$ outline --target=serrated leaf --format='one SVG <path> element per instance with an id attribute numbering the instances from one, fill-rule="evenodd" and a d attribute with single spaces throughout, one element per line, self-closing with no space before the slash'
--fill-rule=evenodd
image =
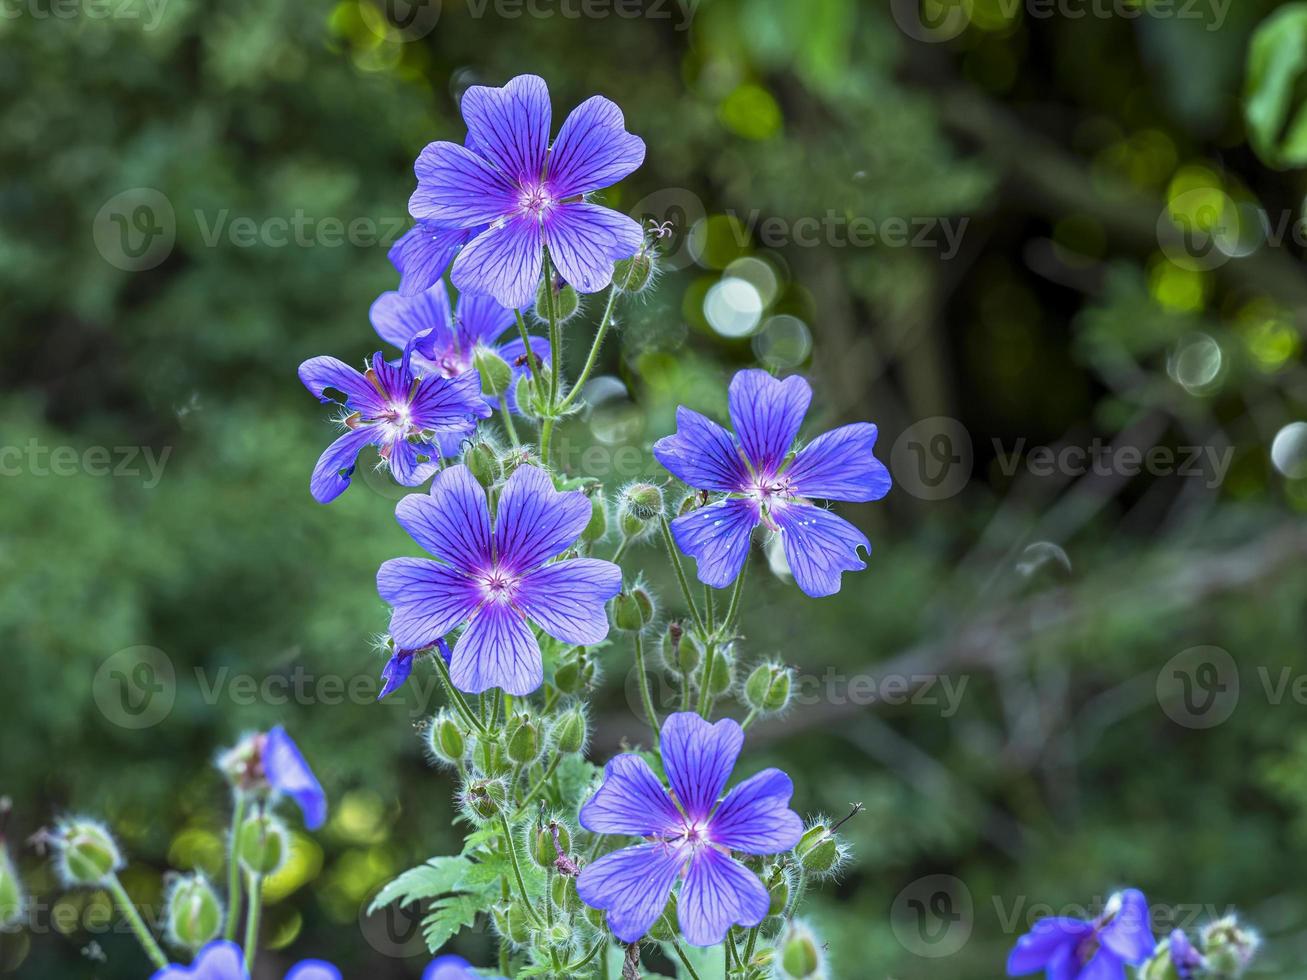
<path id="1" fill-rule="evenodd" d="M 484 856 L 470 867 L 464 877 L 462 883 L 468 890 L 479 890 L 483 891 L 490 886 L 498 883 L 501 878 L 511 874 L 511 867 L 506 858 L 498 854 L 491 853 Z"/>
<path id="2" fill-rule="evenodd" d="M 450 896 L 435 902 L 423 921 L 424 936 L 430 953 L 435 954 L 455 935 L 464 928 L 473 924 L 479 911 L 483 908 L 484 902 L 480 896 L 464 894 Z"/>
<path id="3" fill-rule="evenodd" d="M 399 899 L 401 906 L 425 899 L 436 898 L 458 889 L 464 876 L 473 865 L 467 858 L 460 856 L 443 856 L 432 858 L 423 865 L 405 871 L 382 888 L 374 898 L 369 908 L 369 914 Z"/>

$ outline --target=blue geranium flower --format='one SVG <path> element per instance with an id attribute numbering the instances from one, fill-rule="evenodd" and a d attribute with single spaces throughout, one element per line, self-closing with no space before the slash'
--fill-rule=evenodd
<path id="1" fill-rule="evenodd" d="M 250 975 L 245 966 L 241 948 L 233 942 L 221 940 L 205 945 L 190 966 L 170 965 L 155 972 L 150 980 L 249 980 Z M 435 959 L 424 971 L 422 980 L 484 980 L 467 961 L 458 956 L 445 956 Z M 342 973 L 333 965 L 323 960 L 309 959 L 296 964 L 285 976 L 285 980 L 342 980 Z"/>
<path id="2" fill-rule="evenodd" d="M 1021 976 L 1045 970 L 1047 980 L 1126 980 L 1125 965 L 1137 966 L 1149 958 L 1155 950 L 1155 941 L 1149 922 L 1149 910 L 1144 894 L 1134 888 L 1113 895 L 1101 917 L 1088 921 L 1065 917 L 1047 917 L 1037 922 L 1029 932 L 1020 938 L 1010 954 L 1007 965 L 1007 976 Z"/>
<path id="3" fill-rule="evenodd" d="M 633 218 L 584 200 L 584 195 L 616 183 L 643 163 L 645 148 L 642 139 L 626 132 L 622 111 L 600 95 L 587 99 L 568 116 L 551 146 L 551 107 L 546 82 L 535 75 L 521 75 L 500 88 L 473 86 L 464 93 L 460 107 L 468 129 L 467 146 L 441 140 L 427 145 L 415 163 L 418 186 L 408 208 L 424 230 L 401 242 L 398 258 L 408 267 L 433 266 L 459 247 L 453 229 L 468 231 L 469 239 L 453 261 L 450 279 L 459 290 L 492 295 L 504 306 L 517 309 L 532 300 L 540 283 L 545 246 L 561 276 L 581 293 L 597 292 L 611 281 L 614 261 L 635 255 L 642 242 L 642 228 Z"/>
<path id="4" fill-rule="evenodd" d="M 382 700 L 406 683 L 411 674 L 416 651 L 408 650 L 396 650 L 388 660 L 382 671 L 383 686 L 377 700 Z M 452 661 L 452 653 L 444 637 L 437 639 L 436 644 L 439 654 L 447 665 Z"/>
<path id="5" fill-rule="evenodd" d="M 282 726 L 278 725 L 269 731 L 263 739 L 261 754 L 262 769 L 269 785 L 274 792 L 281 793 L 293 799 L 301 810 L 306 827 L 311 830 L 319 829 L 326 819 L 327 802 L 324 790 L 298 748 Z"/>
<path id="6" fill-rule="evenodd" d="M 691 711 L 670 715 L 659 735 L 663 761 L 674 799 L 640 756 L 621 754 L 606 764 L 602 786 L 580 810 L 579 822 L 591 832 L 644 837 L 646 842 L 608 854 L 583 869 L 577 881 L 578 895 L 591 907 L 606 910 L 609 928 L 622 942 L 637 942 L 662 914 L 675 881 L 684 877 L 677 906 L 680 929 L 688 942 L 699 947 L 720 944 L 732 925 L 758 926 L 770 907 L 767 891 L 757 876 L 731 855 L 731 850 L 754 856 L 788 851 L 804 832 L 801 818 L 788 807 L 794 788 L 789 776 L 777 769 L 767 769 L 742 782 L 721 799 L 742 747 L 744 734 L 739 724 L 727 718 L 712 725 Z"/>
<path id="7" fill-rule="evenodd" d="M 692 487 L 729 496 L 677 518 L 670 524 L 678 547 L 696 559 L 699 579 L 710 587 L 725 588 L 737 578 L 746 560 L 753 529 L 761 523 L 781 534 L 787 560 L 798 586 L 811 597 L 827 596 L 840 591 L 842 572 L 866 567 L 857 549 L 871 550 L 869 541 L 855 526 L 809 500 L 872 501 L 886 496 L 892 484 L 888 470 L 873 454 L 878 431 L 872 423 L 853 423 L 825 433 L 791 457 L 791 450 L 812 398 L 811 387 L 801 376 L 780 380 L 759 369 L 737 372 L 729 387 L 729 411 L 735 433 L 683 406 L 677 409 L 677 434 L 656 441 L 653 454 L 665 468 Z"/>

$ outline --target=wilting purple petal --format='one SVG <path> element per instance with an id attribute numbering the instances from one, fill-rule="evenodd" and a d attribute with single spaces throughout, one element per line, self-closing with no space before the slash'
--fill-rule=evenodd
<path id="1" fill-rule="evenodd" d="M 1120 893 L 1120 906 L 1111 920 L 1100 932 L 1100 938 L 1104 946 L 1120 959 L 1131 965 L 1137 965 L 1152 956 L 1156 943 L 1151 927 L 1151 917 L 1146 898 L 1139 889 L 1128 889 Z"/>
<path id="2" fill-rule="evenodd" d="M 1093 932 L 1093 924 L 1076 919 L 1065 917 L 1046 917 L 1036 922 L 1029 932 L 1019 938 L 1008 959 L 1006 972 L 1011 976 L 1018 976 L 1047 968 L 1062 950 L 1075 948 L 1079 943 Z"/>
<path id="3" fill-rule="evenodd" d="M 462 95 L 461 110 L 468 129 L 468 140 L 477 153 L 491 161 L 501 173 L 523 184 L 538 182 L 543 176 L 551 124 L 551 109 L 547 85 L 543 79 L 534 75 L 519 75 L 502 87 L 472 86 Z"/>
<path id="4" fill-rule="evenodd" d="M 427 144 L 414 165 L 419 185 L 410 197 L 409 212 L 415 219 L 432 221 L 447 226 L 469 227 L 488 224 L 508 213 L 516 206 L 518 192 L 510 180 L 480 156 L 457 144 L 445 140 Z"/>
<path id="5" fill-rule="evenodd" d="M 337 401 L 324 393 L 329 389 L 337 391 L 346 397 L 344 404 L 352 410 L 369 415 L 376 414 L 384 408 L 384 401 L 381 395 L 362 373 L 334 357 L 320 356 L 305 361 L 300 365 L 298 373 L 301 381 L 315 396 L 325 403 Z"/>
<path id="6" fill-rule="evenodd" d="M 263 768 L 269 783 L 273 789 L 294 799 L 303 814 L 305 825 L 309 830 L 317 830 L 325 822 L 327 806 L 326 796 L 319 782 L 297 747 L 280 724 L 269 731 L 264 742 L 262 757 Z"/>
<path id="7" fill-rule="evenodd" d="M 556 490 L 550 477 L 543 469 L 532 465 L 518 466 L 507 480 L 499 498 L 494 530 L 495 552 L 503 565 L 522 571 L 528 570 L 559 554 L 574 543 L 589 522 L 593 505 L 581 491 L 560 492 Z"/>
<path id="8" fill-rule="evenodd" d="M 409 296 L 420 293 L 439 282 L 459 249 L 480 228 L 443 227 L 433 222 L 419 221 L 393 244 L 387 255 L 401 275 L 399 294 Z"/>
<path id="9" fill-rule="evenodd" d="M 797 844 L 803 832 L 803 823 L 799 815 L 788 807 L 793 793 L 793 784 L 789 776 L 780 770 L 772 768 L 758 773 L 734 787 L 711 816 L 710 831 L 712 840 L 732 850 L 755 854 L 772 854 L 787 850 Z"/>
<path id="10" fill-rule="evenodd" d="M 513 217 L 479 235 L 465 246 L 453 263 L 450 278 L 460 291 L 492 295 L 501 305 L 511 308 L 521 308 L 534 299 L 541 276 L 543 260 L 541 232 L 537 223 L 533 218 Z"/>
<path id="11" fill-rule="evenodd" d="M 580 809 L 579 822 L 586 829 L 594 833 L 617 834 L 637 836 L 675 835 L 681 830 L 682 817 L 668 796 L 667 791 L 643 759 L 628 753 L 616 756 L 606 764 L 602 785 Z"/>
<path id="12" fill-rule="evenodd" d="M 433 483 L 429 495 L 411 494 L 400 500 L 396 508 L 396 519 L 422 547 L 432 554 L 465 571 L 473 571 L 489 566 L 491 559 L 489 516 L 485 491 L 464 464 L 444 469 Z"/>
<path id="13" fill-rule="evenodd" d="M 704 820 L 718 802 L 741 750 L 744 734 L 739 724 L 731 719 L 723 719 L 712 725 L 693 712 L 678 712 L 667 719 L 661 730 L 660 743 L 664 767 L 679 805 L 691 820 Z"/>
<path id="14" fill-rule="evenodd" d="M 453 569 L 429 559 L 402 557 L 384 561 L 377 573 L 378 594 L 393 607 L 389 631 L 396 645 L 402 649 L 413 650 L 429 647 L 469 616 L 483 597 L 474 582 Z M 404 499 L 428 499 L 418 495 L 410 495 Z"/>
<path id="15" fill-rule="evenodd" d="M 609 626 L 604 603 L 619 592 L 621 587 L 621 569 L 612 562 L 590 558 L 577 558 L 550 564 L 529 573 L 521 580 L 514 601 L 528 617 L 554 638 L 573 644 L 597 644 L 607 637 Z"/>
<path id="16" fill-rule="evenodd" d="M 249 975 L 245 968 L 243 954 L 239 946 L 228 940 L 215 940 L 202 948 L 189 967 L 170 965 L 157 971 L 152 975 L 151 980 L 248 980 Z"/>
<path id="17" fill-rule="evenodd" d="M 456 335 L 461 352 L 469 352 L 479 344 L 490 346 L 515 325 L 515 312 L 503 306 L 491 296 L 469 293 L 460 295 L 454 319 Z"/>
<path id="18" fill-rule="evenodd" d="M 677 409 L 677 433 L 655 441 L 653 454 L 664 467 L 688 485 L 701 489 L 722 492 L 737 492 L 750 482 L 750 476 L 734 438 L 725 428 L 697 412 L 682 406 Z"/>
<path id="19" fill-rule="evenodd" d="M 285 976 L 285 980 L 342 980 L 342 974 L 334 965 L 322 960 L 311 959 L 302 961 L 294 966 Z"/>
<path id="20" fill-rule="evenodd" d="M 721 943 L 732 925 L 756 926 L 766 917 L 769 906 L 767 891 L 755 874 L 733 859 L 708 846 L 697 851 L 691 861 L 678 901 L 678 917 L 682 934 L 690 945 L 705 947 Z"/>
<path id="21" fill-rule="evenodd" d="M 543 223 L 544 239 L 550 250 L 550 257 L 565 280 L 582 293 L 595 293 L 611 283 L 614 261 L 632 256 L 639 250 L 642 240 L 642 232 L 639 224 L 629 217 L 598 205 L 583 202 L 559 203 L 546 216 Z"/>
<path id="22" fill-rule="evenodd" d="M 869 423 L 854 423 L 827 432 L 817 438 L 799 452 L 786 472 L 793 493 L 799 496 L 846 501 L 869 501 L 881 499 L 889 492 L 892 483 L 888 468 L 873 455 L 877 436 L 877 426 Z"/>
<path id="23" fill-rule="evenodd" d="M 330 444 L 318 460 L 311 477 L 310 488 L 312 496 L 320 503 L 329 503 L 342 493 L 350 484 L 358 454 L 364 446 L 372 443 L 377 434 L 370 426 L 361 427 L 347 431 Z"/>
<path id="24" fill-rule="evenodd" d="M 393 653 L 383 668 L 381 675 L 383 686 L 376 700 L 381 701 L 406 683 L 412 672 L 414 657 L 413 652 L 400 650 Z"/>
<path id="25" fill-rule="evenodd" d="M 443 282 L 439 281 L 424 291 L 411 295 L 395 292 L 384 293 L 373 302 L 369 314 L 372 325 L 382 339 L 402 350 L 418 335 L 434 331 L 436 338 L 449 338 L 452 334 L 453 316 L 447 290 Z"/>
<path id="26" fill-rule="evenodd" d="M 725 588 L 737 578 L 747 558 L 752 530 L 759 521 L 758 504 L 752 499 L 734 498 L 716 502 L 692 511 L 671 521 L 671 529 L 678 548 L 697 560 L 697 576 L 701 582 L 715 588 Z"/>
<path id="27" fill-rule="evenodd" d="M 857 551 L 861 547 L 870 553 L 871 545 L 867 537 L 852 524 L 828 510 L 807 504 L 788 503 L 772 508 L 771 515 L 781 530 L 785 556 L 795 580 L 803 592 L 812 597 L 824 597 L 840 592 L 842 572 L 865 569 L 866 565 Z"/>
<path id="28" fill-rule="evenodd" d="M 685 856 L 677 849 L 661 843 L 634 846 L 611 853 L 586 866 L 577 879 L 577 893 L 587 905 L 607 911 L 608 927 L 622 942 L 635 942 L 645 935 L 663 912 Z"/>
<path id="29" fill-rule="evenodd" d="M 505 693 L 517 696 L 527 695 L 539 687 L 543 679 L 542 661 L 538 644 L 532 632 L 519 613 L 510 606 L 497 602 L 485 602 L 474 616 L 455 646 L 451 666 L 451 676 L 455 685 L 464 692 L 478 694 L 495 687 L 502 688 Z"/>
<path id="30" fill-rule="evenodd" d="M 560 198 L 577 196 L 615 184 L 640 166 L 645 157 L 645 145 L 641 138 L 626 132 L 622 111 L 615 103 L 601 96 L 593 96 L 572 110 L 564 122 L 550 150 L 548 165 L 548 181 L 555 195 Z"/>
<path id="31" fill-rule="evenodd" d="M 737 372 L 730 385 L 728 399 L 732 424 L 748 458 L 760 473 L 774 473 L 784 458 L 797 435 L 811 400 L 811 388 L 806 380 L 796 375 L 780 381 L 763 370 L 750 369 Z"/>

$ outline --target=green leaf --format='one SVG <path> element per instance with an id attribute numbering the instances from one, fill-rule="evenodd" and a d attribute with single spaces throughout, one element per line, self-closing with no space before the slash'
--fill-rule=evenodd
<path id="1" fill-rule="evenodd" d="M 1282 169 L 1307 165 L 1307 106 L 1303 103 L 1307 90 L 1307 2 L 1287 4 L 1264 21 L 1256 30 L 1250 43 L 1244 106 L 1244 114 L 1251 145 L 1260 158 L 1270 166 Z"/>
<path id="2" fill-rule="evenodd" d="M 465 875 L 472 866 L 467 858 L 459 856 L 434 857 L 423 865 L 405 871 L 382 888 L 374 898 L 369 908 L 369 914 L 399 898 L 401 906 L 425 899 L 438 897 L 458 889 Z"/>
<path id="3" fill-rule="evenodd" d="M 464 928 L 473 924 L 479 911 L 484 908 L 484 900 L 478 895 L 457 894 L 435 902 L 423 921 L 424 936 L 430 953 L 435 954 L 456 934 Z"/>

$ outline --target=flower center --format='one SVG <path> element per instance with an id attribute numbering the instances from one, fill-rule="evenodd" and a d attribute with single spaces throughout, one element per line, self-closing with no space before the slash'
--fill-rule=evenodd
<path id="1" fill-rule="evenodd" d="M 511 602 L 515 595 L 520 580 L 518 576 L 509 573 L 499 568 L 492 568 L 483 573 L 480 584 L 484 599 L 489 602 L 505 604 Z"/>
<path id="2" fill-rule="evenodd" d="M 545 184 L 541 183 L 523 187 L 520 195 L 518 204 L 521 212 L 537 217 L 541 217 L 555 205 L 556 201 Z"/>
<path id="3" fill-rule="evenodd" d="M 411 408 L 408 403 L 390 402 L 377 419 L 394 439 L 402 439 L 418 432 L 411 415 Z"/>

